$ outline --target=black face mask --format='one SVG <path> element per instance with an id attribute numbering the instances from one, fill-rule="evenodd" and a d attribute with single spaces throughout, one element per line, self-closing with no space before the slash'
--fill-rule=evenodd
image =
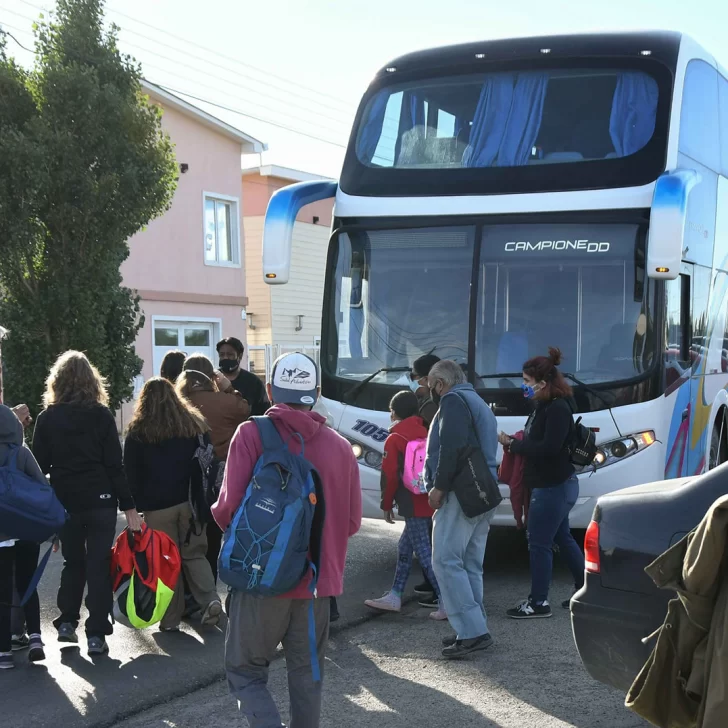
<path id="1" fill-rule="evenodd" d="M 219 359 L 219 367 L 222 372 L 226 374 L 232 373 L 234 371 L 239 367 L 239 363 L 237 360 L 229 359 Z"/>
<path id="2" fill-rule="evenodd" d="M 441 399 L 441 395 L 438 393 L 433 389 L 431 389 L 430 392 L 431 398 L 434 404 L 439 406 Z"/>

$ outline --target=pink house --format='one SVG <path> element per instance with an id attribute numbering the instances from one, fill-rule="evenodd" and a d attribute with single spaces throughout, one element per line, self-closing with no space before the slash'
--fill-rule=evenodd
<path id="1" fill-rule="evenodd" d="M 189 352 L 203 352 L 215 360 L 215 342 L 225 336 L 235 336 L 246 342 L 247 334 L 243 312 L 247 304 L 246 290 L 244 229 L 241 223 L 241 154 L 261 153 L 266 145 L 158 87 L 145 82 L 144 90 L 163 111 L 162 125 L 174 144 L 180 173 L 176 192 L 170 210 L 130 240 L 130 255 L 122 268 L 124 283 L 139 293 L 146 321 L 137 338 L 137 353 L 145 361 L 140 382 L 158 374 L 163 355 L 172 348 Z M 126 406 L 121 419 L 129 417 Z"/>

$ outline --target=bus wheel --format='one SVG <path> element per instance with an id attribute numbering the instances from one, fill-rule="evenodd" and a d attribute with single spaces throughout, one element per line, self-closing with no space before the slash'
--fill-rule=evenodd
<path id="1" fill-rule="evenodd" d="M 715 423 L 712 431 L 709 458 L 708 469 L 712 470 L 728 460 L 728 455 L 726 443 L 726 428 L 724 416 L 722 413 L 720 417 Z"/>

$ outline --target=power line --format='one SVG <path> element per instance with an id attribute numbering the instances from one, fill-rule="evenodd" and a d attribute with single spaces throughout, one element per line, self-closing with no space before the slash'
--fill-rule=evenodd
<path id="1" fill-rule="evenodd" d="M 269 98 L 275 102 L 299 108 L 304 113 L 319 116 L 335 124 L 340 124 L 342 128 L 334 128 L 323 125 L 318 121 L 310 121 L 304 118 L 296 119 L 306 124 L 320 127 L 335 134 L 348 134 L 350 123 L 332 117 L 324 113 L 313 110 L 262 92 L 258 90 L 225 78 L 221 78 L 225 83 L 259 95 L 264 98 Z M 197 67 L 188 63 L 166 56 L 134 43 L 127 41 L 126 44 L 170 63 L 187 68 L 196 73 L 206 73 Z M 240 97 L 238 98 L 245 103 L 249 103 L 261 108 L 289 118 L 293 118 L 280 109 L 271 107 L 251 99 Z M 150 63 L 143 63 L 143 65 L 173 76 L 184 81 L 192 80 L 173 72 Z M 231 73 L 237 73 L 230 69 L 197 56 L 192 57 Z M 35 22 L 30 18 L 11 10 L 6 10 L 25 20 Z M 211 89 L 227 95 L 229 91 L 211 86 L 207 86 Z M 34 7 L 30 3 L 25 3 Z M 335 113 L 344 113 L 339 111 Z"/>
<path id="2" fill-rule="evenodd" d="M 0 25 L 0 31 L 9 37 L 21 48 L 31 53 L 35 53 L 36 52 L 28 48 L 18 41 L 16 37 L 11 33 L 3 29 L 6 27 L 12 28 L 18 32 L 23 32 L 19 29 L 4 23 L 0 24 Z"/>
<path id="3" fill-rule="evenodd" d="M 161 88 L 170 92 L 182 95 L 220 109 L 278 128 L 318 141 L 334 146 L 342 148 L 346 148 L 346 144 L 333 141 L 301 130 L 276 121 L 244 112 L 239 109 L 224 105 L 208 99 L 203 98 L 185 90 L 178 90 L 167 87 L 163 84 L 147 79 L 151 83 Z M 168 71 L 164 71 L 179 78 L 183 77 Z M 19 32 L 30 33 L 29 31 L 17 29 Z M 341 133 L 332 129 L 328 129 L 335 133 Z M 36 55 L 36 51 L 29 51 Z M 315 123 L 313 122 L 306 122 L 304 119 L 304 123 Z"/>
<path id="4" fill-rule="evenodd" d="M 206 73 L 198 68 L 190 64 L 156 53 L 133 43 L 126 43 L 133 48 L 137 48 L 161 59 L 182 67 L 187 68 L 196 73 Z M 346 133 L 350 125 L 345 122 L 334 119 L 321 112 L 318 112 L 298 106 L 294 104 L 288 104 L 294 108 L 298 108 L 305 113 L 316 115 L 335 123 L 343 125 L 341 129 L 334 129 L 329 127 L 328 130 L 337 133 Z M 256 105 L 263 109 L 286 115 L 284 111 L 260 103 L 253 100 L 245 99 L 241 99 L 245 101 Z M 227 79 L 221 78 L 220 80 L 229 85 L 251 91 L 254 93 L 261 93 L 254 89 Z M 191 80 L 165 69 L 157 69 L 184 80 Z M 280 103 L 285 103 L 285 101 L 272 97 L 268 97 Z M 222 93 L 228 92 L 211 86 L 209 87 Z M 321 123 L 316 121 L 310 123 L 319 125 Z M 265 98 L 267 95 L 259 94 Z M 143 63 L 143 65 L 153 65 Z"/>
<path id="5" fill-rule="evenodd" d="M 114 13 L 157 32 L 170 37 L 188 46 L 192 46 L 209 53 L 261 74 L 281 81 L 289 85 L 293 85 L 333 101 L 345 108 L 350 109 L 352 104 L 322 91 L 304 85 L 251 64 L 207 47 L 136 18 L 113 8 L 108 8 L 109 12 Z M 174 47 L 163 43 L 157 39 L 144 36 L 137 31 L 119 26 L 121 30 L 135 34 L 162 45 L 172 48 Z M 49 12 L 48 10 L 25 0 L 19 0 L 25 5 L 43 12 Z M 290 94 L 296 93 L 286 89 L 279 89 Z M 247 77 L 259 83 L 264 82 L 252 77 Z M 307 99 L 307 95 L 301 97 Z"/>
<path id="6" fill-rule="evenodd" d="M 292 128 L 266 119 L 249 114 L 238 109 L 233 108 L 205 99 L 183 90 L 176 89 L 151 81 L 148 81 L 168 92 L 184 96 L 220 109 L 248 118 L 306 137 L 334 146 L 346 149 L 346 145 Z"/>

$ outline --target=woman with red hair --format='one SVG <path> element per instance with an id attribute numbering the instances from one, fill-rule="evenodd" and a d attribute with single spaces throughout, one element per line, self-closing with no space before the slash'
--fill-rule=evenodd
<path id="1" fill-rule="evenodd" d="M 499 441 L 504 448 L 525 458 L 524 482 L 532 491 L 528 522 L 528 531 L 532 585 L 529 598 L 507 613 L 509 617 L 516 619 L 547 618 L 552 616 L 548 598 L 553 566 L 553 543 L 557 544 L 573 576 L 576 589 L 581 588 L 584 580 L 584 557 L 570 530 L 569 515 L 579 495 L 579 485 L 570 457 L 568 443 L 573 426 L 573 409 L 570 402 L 572 391 L 558 367 L 562 359 L 561 350 L 550 347 L 549 355 L 532 358 L 523 365 L 523 390 L 525 397 L 535 400 L 535 408 L 526 424 L 523 437 L 520 441 L 503 433 L 499 434 Z"/>

